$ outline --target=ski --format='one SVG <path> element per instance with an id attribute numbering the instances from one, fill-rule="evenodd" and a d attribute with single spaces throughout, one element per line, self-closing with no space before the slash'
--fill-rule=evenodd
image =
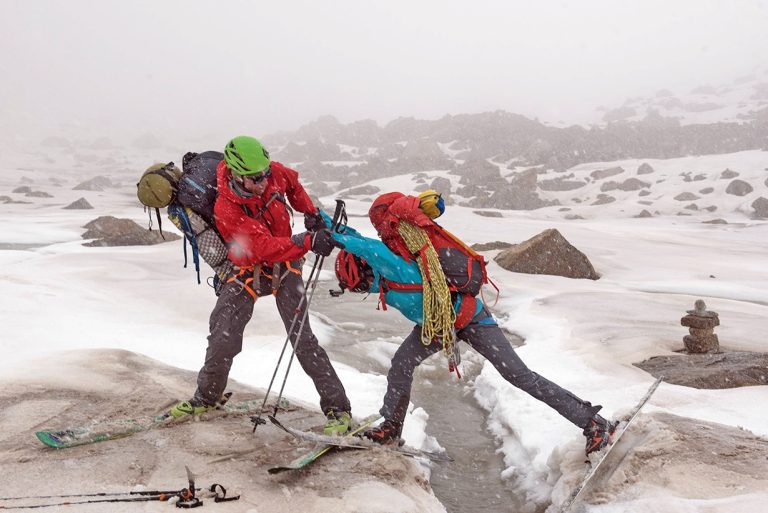
<path id="1" fill-rule="evenodd" d="M 441 453 L 425 451 L 406 446 L 388 445 L 383 445 L 354 436 L 329 436 L 305 431 L 301 431 L 284 425 L 273 416 L 268 417 L 272 423 L 297 439 L 339 447 L 361 449 L 380 449 L 398 453 L 415 458 L 426 458 L 433 461 L 444 462 L 449 462 L 454 460 L 442 451 Z"/>
<path id="2" fill-rule="evenodd" d="M 46 446 L 57 449 L 67 448 L 124 438 L 140 432 L 147 431 L 160 426 L 168 426 L 184 422 L 192 416 L 188 415 L 178 418 L 172 417 L 169 411 L 162 414 L 142 419 L 127 419 L 93 424 L 89 426 L 77 427 L 61 430 L 43 430 L 35 432 L 35 436 Z M 261 407 L 261 400 L 251 400 L 234 403 L 228 402 L 232 393 L 226 393 L 217 406 L 216 410 L 202 414 L 207 416 L 218 412 L 225 413 L 252 413 Z"/>
<path id="3" fill-rule="evenodd" d="M 591 466 L 582 480 L 572 491 L 569 497 L 562 505 L 560 511 L 562 513 L 566 513 L 579 498 L 582 493 L 587 487 L 607 457 L 618 443 L 623 435 L 635 419 L 642 408 L 651 397 L 663 380 L 663 376 L 660 376 L 649 388 L 646 393 L 637 404 L 630 413 L 628 419 L 617 431 L 611 444 L 602 451 L 597 462 Z"/>
<path id="4" fill-rule="evenodd" d="M 280 465 L 271 467 L 267 470 L 271 474 L 276 474 L 287 471 L 301 469 L 313 463 L 322 456 L 338 446 L 327 444 L 320 444 L 318 447 L 298 457 L 286 465 Z M 353 429 L 344 435 L 344 437 L 354 436 L 361 432 L 382 417 L 378 414 L 374 414 L 361 420 L 361 422 Z"/>

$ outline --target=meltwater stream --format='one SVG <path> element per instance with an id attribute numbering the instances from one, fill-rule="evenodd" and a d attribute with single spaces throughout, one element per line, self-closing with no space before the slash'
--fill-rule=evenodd
<path id="1" fill-rule="evenodd" d="M 466 384 L 468 376 L 458 382 L 450 376 L 443 357 L 438 353 L 422 363 L 415 373 L 411 401 L 429 414 L 427 433 L 434 436 L 456 461 L 446 464 L 432 464 L 431 485 L 435 494 L 450 513 L 473 511 L 513 513 L 520 510 L 518 500 L 501 477 L 504 466 L 501 455 L 496 452 L 495 442 L 485 429 L 486 414 L 477 404 Z M 376 311 L 377 296 L 373 295 L 362 301 L 363 296 L 346 294 L 340 298 L 331 298 L 320 282 L 312 304 L 312 313 L 334 326 L 333 340 L 324 345 L 332 359 L 364 371 L 385 374 L 389 368 L 388 361 L 399 343 L 410 331 L 414 325 L 394 311 Z M 373 344 L 387 347 L 387 363 L 371 355 L 371 349 Z"/>

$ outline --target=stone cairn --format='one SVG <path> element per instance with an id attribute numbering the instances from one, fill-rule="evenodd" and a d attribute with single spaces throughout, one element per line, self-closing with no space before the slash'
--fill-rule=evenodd
<path id="1" fill-rule="evenodd" d="M 689 328 L 689 334 L 683 337 L 685 348 L 688 353 L 715 353 L 719 352 L 719 343 L 717 335 L 714 332 L 714 328 L 719 325 L 719 317 L 717 313 L 712 311 L 707 311 L 705 302 L 699 298 L 694 305 L 694 310 L 688 310 L 687 315 L 681 318 L 681 325 Z"/>

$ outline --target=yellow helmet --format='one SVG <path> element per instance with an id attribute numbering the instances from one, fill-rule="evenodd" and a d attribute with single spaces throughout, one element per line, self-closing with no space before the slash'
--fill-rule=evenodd
<path id="1" fill-rule="evenodd" d="M 445 209 L 445 204 L 441 194 L 436 191 L 430 189 L 419 194 L 420 203 L 419 207 L 426 215 L 432 219 L 436 219 L 444 213 Z"/>

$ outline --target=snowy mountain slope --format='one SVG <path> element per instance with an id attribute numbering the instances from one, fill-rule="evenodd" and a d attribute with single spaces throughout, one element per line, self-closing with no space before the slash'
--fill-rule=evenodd
<path id="1" fill-rule="evenodd" d="M 768 68 L 756 70 L 753 74 L 740 77 L 726 84 L 712 85 L 704 85 L 678 95 L 666 89 L 658 91 L 654 96 L 629 98 L 622 106 L 612 109 L 599 109 L 605 111 L 599 122 L 634 122 L 642 120 L 649 113 L 654 112 L 664 117 L 677 119 L 682 125 L 741 122 L 754 118 L 758 112 L 768 108 Z"/>
<path id="2" fill-rule="evenodd" d="M 749 151 L 731 154 L 695 156 L 672 159 L 630 159 L 618 161 L 582 164 L 561 172 L 550 169 L 537 169 L 535 192 L 541 199 L 558 204 L 535 210 L 538 217 L 566 219 L 571 218 L 634 217 L 644 210 L 653 215 L 678 215 L 693 216 L 701 220 L 721 218 L 744 222 L 756 213 L 752 205 L 759 197 L 768 198 L 768 151 Z M 515 179 L 528 168 L 512 167 L 496 164 L 505 180 L 488 184 L 451 170 L 431 171 L 377 179 L 338 191 L 338 196 L 359 199 L 372 199 L 378 194 L 395 190 L 406 192 L 423 190 L 439 177 L 450 180 L 450 190 L 438 190 L 450 194 L 454 204 L 483 207 L 483 202 L 478 202 L 474 196 L 461 196 L 465 179 L 475 185 L 474 192 L 485 197 L 496 193 L 503 187 L 516 188 Z M 493 209 L 504 215 L 513 215 L 500 209 Z"/>

